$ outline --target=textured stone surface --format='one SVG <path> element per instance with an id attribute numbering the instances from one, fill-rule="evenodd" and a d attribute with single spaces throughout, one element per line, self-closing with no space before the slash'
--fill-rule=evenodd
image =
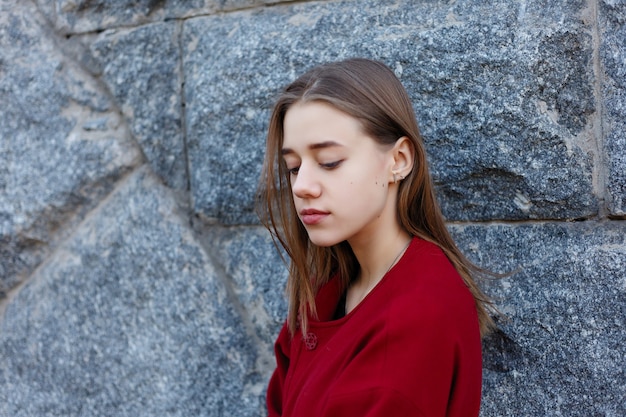
<path id="1" fill-rule="evenodd" d="M 173 202 L 172 196 L 145 167 L 132 175 L 81 226 L 78 232 L 55 252 L 8 305 L 0 327 L 0 416 L 170 415 L 255 416 L 260 414 L 258 395 L 264 384 L 255 370 L 255 349 L 232 304 L 227 289 Z"/>
<path id="2" fill-rule="evenodd" d="M 289 0 L 140 0 L 123 0 L 119 1 L 101 0 L 36 0 L 40 9 L 54 25 L 56 29 L 64 33 L 77 33 L 90 32 L 114 27 L 145 24 L 146 23 L 185 17 L 202 14 L 207 14 L 282 2 L 288 2 Z"/>
<path id="3" fill-rule="evenodd" d="M 515 275 L 489 284 L 489 291 L 498 301 L 499 306 L 508 319 L 500 324 L 501 331 L 485 343 L 483 416 L 585 416 L 598 415 L 615 417 L 626 415 L 626 366 L 623 359 L 626 355 L 626 275 L 626 225 L 622 222 L 584 223 L 453 227 L 453 232 L 466 254 L 481 266 L 500 272 L 521 269 Z"/>
<path id="4" fill-rule="evenodd" d="M 539 218 L 572 218 L 589 216 L 597 212 L 597 202 L 592 190 L 592 148 L 586 141 L 590 115 L 594 114 L 593 91 L 591 37 L 579 18 L 583 8 L 582 2 L 559 3 L 557 7 L 551 2 L 525 2 L 513 9 L 508 1 L 489 6 L 478 2 L 467 2 L 454 8 L 447 17 L 450 23 L 425 35 L 426 40 L 417 45 L 417 61 L 402 74 L 412 94 L 430 153 L 433 173 L 445 214 L 451 220 L 473 220 Z"/>
<path id="5" fill-rule="evenodd" d="M 176 22 L 168 22 L 143 26 L 136 29 L 107 31 L 100 35 L 92 45 L 93 56 L 99 61 L 102 71 L 102 76 L 110 89 L 130 126 L 133 134 L 156 173 L 160 175 L 169 186 L 178 189 L 187 189 L 186 158 L 182 128 L 182 117 L 181 88 L 182 84 L 180 54 L 178 46 L 179 26 Z"/>
<path id="6" fill-rule="evenodd" d="M 589 118 L 594 114 L 591 36 L 580 18 L 584 5 L 578 1 L 551 7 L 543 2 L 523 4 L 527 7 L 510 7 L 509 2 L 415 3 L 402 0 L 387 8 L 374 1 L 355 2 L 305 3 L 187 20 L 183 33 L 190 177 L 195 210 L 225 223 L 255 222 L 251 209 L 260 163 L 269 108 L 279 88 L 313 64 L 356 55 L 381 59 L 396 71 L 412 96 L 430 154 L 434 174 L 446 216 L 452 220 L 467 220 L 588 217 L 597 213 L 597 202 L 592 186 L 594 145 L 589 145 Z"/>
<path id="7" fill-rule="evenodd" d="M 268 356 L 266 371 L 271 373 L 275 366 L 275 360 L 273 356 L 273 343 L 286 317 L 287 306 L 285 288 L 286 290 L 287 266 L 283 262 L 267 231 L 261 227 L 237 227 L 231 228 L 213 227 L 206 230 L 203 237 L 212 249 L 213 258 L 223 269 L 233 284 L 235 294 L 250 316 L 251 322 Z"/>
<path id="8" fill-rule="evenodd" d="M 104 195 L 111 189 L 118 178 L 141 161 L 141 154 L 129 137 L 128 130 L 104 92 L 100 90 L 94 80 L 65 58 L 55 45 L 53 36 L 42 28 L 41 21 L 33 10 L 4 4 L 0 19 L 0 184 L 0 299 L 26 276 L 45 256 L 51 242 L 70 231 L 73 224 Z"/>
<path id="9" fill-rule="evenodd" d="M 605 76 L 602 91 L 604 100 L 605 116 L 605 122 L 603 126 L 606 136 L 604 140 L 608 165 L 607 180 L 607 185 L 609 196 L 609 210 L 611 214 L 618 216 L 626 216 L 626 1 L 601 1 L 599 10 L 601 33 L 600 57 Z"/>
<path id="10" fill-rule="evenodd" d="M 264 388 L 274 365 L 271 345 L 287 311 L 284 295 L 286 272 L 266 232 L 258 226 L 252 208 L 269 110 L 278 89 L 315 63 L 357 55 L 381 59 L 391 66 L 409 90 L 424 133 L 444 211 L 449 219 L 465 221 L 451 227 L 461 246 L 478 264 L 502 272 L 520 267 L 519 274 L 487 285 L 508 318 L 485 343 L 483 416 L 625 416 L 626 221 L 626 165 L 625 0 L 572 1 L 304 1 L 267 7 L 273 0 L 196 1 L 0 0 L 0 416 L 108 415 L 262 416 Z M 534 219 L 590 218 L 584 222 L 539 222 Z M 191 184 L 191 211 L 185 193 L 187 181 Z M 190 179 L 186 180 L 186 153 L 190 160 Z M 607 209 L 598 210 L 598 200 L 605 200 Z"/>

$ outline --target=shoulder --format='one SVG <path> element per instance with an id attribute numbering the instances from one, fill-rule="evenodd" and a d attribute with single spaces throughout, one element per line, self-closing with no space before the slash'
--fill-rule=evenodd
<path id="1" fill-rule="evenodd" d="M 480 344 L 480 334 L 475 300 L 459 274 L 441 249 L 436 245 L 419 239 L 415 239 L 405 256 L 393 271 L 386 294 L 388 301 L 384 319 L 388 340 L 401 340 L 403 343 L 391 345 L 397 348 L 423 349 L 424 340 L 443 348 L 454 350 L 463 346 Z"/>
<path id="2" fill-rule="evenodd" d="M 409 318 L 410 316 L 432 318 L 443 318 L 451 316 L 466 315 L 475 311 L 475 303 L 472 295 L 458 272 L 442 250 L 437 245 L 415 237 L 405 255 L 392 271 L 390 294 L 394 301 L 389 313 Z M 420 314 L 409 314 L 415 312 Z"/>
<path id="3" fill-rule="evenodd" d="M 435 244 L 416 237 L 413 240 L 401 262 L 397 265 L 399 273 L 405 276 L 414 278 L 415 279 L 405 281 L 407 285 L 419 285 L 446 286 L 464 286 L 463 282 L 459 274 L 441 248 Z"/>
<path id="4" fill-rule="evenodd" d="M 440 414 L 432 412 L 450 401 L 449 395 L 459 390 L 469 396 L 472 410 L 480 397 L 481 365 L 481 342 L 475 300 L 462 279 L 440 248 L 433 244 L 421 241 L 414 249 L 395 272 L 384 319 L 385 364 L 383 370 L 390 386 L 415 400 L 421 410 L 429 410 L 425 415 Z M 423 386 L 427 379 L 428 387 Z"/>

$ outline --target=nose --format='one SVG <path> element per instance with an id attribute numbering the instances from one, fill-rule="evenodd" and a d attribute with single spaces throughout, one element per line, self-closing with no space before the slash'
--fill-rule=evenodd
<path id="1" fill-rule="evenodd" d="M 314 198 L 318 197 L 321 193 L 321 186 L 315 174 L 315 169 L 302 163 L 296 176 L 292 178 L 292 193 L 297 197 L 301 199 Z"/>

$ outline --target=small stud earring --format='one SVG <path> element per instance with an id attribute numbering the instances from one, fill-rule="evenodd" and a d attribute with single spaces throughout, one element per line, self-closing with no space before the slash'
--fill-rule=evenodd
<path id="1" fill-rule="evenodd" d="M 393 176 L 393 182 L 396 183 L 399 181 L 401 181 L 405 178 L 404 177 L 403 175 L 398 175 L 394 172 L 392 172 Z"/>

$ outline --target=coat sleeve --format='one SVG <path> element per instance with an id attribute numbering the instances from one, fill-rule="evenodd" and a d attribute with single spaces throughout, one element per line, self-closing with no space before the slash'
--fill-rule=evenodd
<path id="1" fill-rule="evenodd" d="M 348 393 L 341 395 L 331 396 L 322 415 L 325 417 L 343 417 L 348 416 L 371 417 L 388 417 L 392 416 L 413 417 L 431 417 L 423 413 L 407 398 L 396 391 L 389 388 L 378 387 L 361 391 Z"/>
<path id="2" fill-rule="evenodd" d="M 266 399 L 267 401 L 268 417 L 277 417 L 282 415 L 283 401 L 283 396 L 285 381 L 290 361 L 289 355 L 291 346 L 291 337 L 288 330 L 287 323 L 285 323 L 280 332 L 274 347 L 277 366 L 269 382 Z"/>

